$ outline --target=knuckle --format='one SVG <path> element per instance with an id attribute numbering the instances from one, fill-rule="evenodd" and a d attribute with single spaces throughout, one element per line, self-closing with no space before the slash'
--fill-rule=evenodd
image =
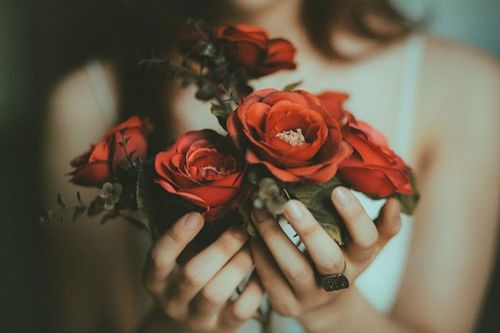
<path id="1" fill-rule="evenodd" d="M 295 267 L 292 269 L 290 269 L 288 274 L 291 281 L 291 282 L 298 283 L 303 283 L 309 281 L 312 276 L 312 271 L 306 267 L 299 265 L 302 267 Z"/>
<path id="2" fill-rule="evenodd" d="M 271 223 L 267 225 L 262 227 L 260 231 L 262 238 L 272 241 L 278 237 L 280 237 L 281 232 L 282 233 L 281 229 L 279 229 L 277 225 L 273 223 L 271 225 Z"/>
<path id="3" fill-rule="evenodd" d="M 181 271 L 180 276 L 181 283 L 185 285 L 185 286 L 189 288 L 193 288 L 197 287 L 201 285 L 202 281 L 200 281 L 199 275 L 191 266 L 187 265 L 186 264 Z"/>
<path id="4" fill-rule="evenodd" d="M 162 311 L 163 309 L 164 314 L 171 318 L 176 320 L 180 320 L 184 317 L 180 307 L 172 302 L 169 301 L 165 301 L 162 306 Z"/>
<path id="5" fill-rule="evenodd" d="M 199 293 L 198 298 L 198 304 L 204 307 L 215 307 L 220 305 L 223 304 L 223 301 L 219 295 L 215 292 L 208 288 L 205 288 Z"/>
<path id="6" fill-rule="evenodd" d="M 217 241 L 217 245 L 223 253 L 231 255 L 236 250 L 237 246 L 237 240 L 230 234 L 226 234 Z"/>
<path id="7" fill-rule="evenodd" d="M 248 313 L 248 311 L 245 311 L 245 307 L 244 307 L 238 303 L 234 303 L 229 310 L 229 314 L 232 319 L 233 322 L 235 322 L 239 323 L 244 322 L 248 320 L 252 317 L 253 313 Z"/>
<path id="8" fill-rule="evenodd" d="M 355 220 L 359 220 L 365 218 L 366 214 L 365 210 L 364 209 L 359 202 L 355 202 L 357 203 L 352 203 L 351 206 L 349 214 L 352 220 L 357 221 Z"/>
<path id="9" fill-rule="evenodd" d="M 283 316 L 290 317 L 296 317 L 300 315 L 301 314 L 301 310 L 300 305 L 297 301 L 290 301 L 286 302 L 281 302 L 275 305 L 275 311 L 279 314 Z"/>
<path id="10" fill-rule="evenodd" d="M 373 232 L 375 233 L 370 233 L 361 238 L 357 240 L 356 244 L 361 250 L 368 251 L 374 248 L 377 243 L 379 238 L 378 233 Z"/>
<path id="11" fill-rule="evenodd" d="M 338 256 L 334 256 L 333 258 L 326 262 L 317 264 L 318 267 L 317 267 L 319 271 L 325 274 L 334 274 L 342 272 L 344 267 L 345 261 L 344 257 Z"/>
<path id="12" fill-rule="evenodd" d="M 390 239 L 398 234 L 401 228 L 401 221 L 400 216 L 399 216 L 395 218 L 395 221 L 388 226 L 385 231 L 385 237 L 388 239 Z"/>
<path id="13" fill-rule="evenodd" d="M 175 226 L 170 228 L 169 228 L 167 232 L 168 237 L 170 237 L 174 242 L 181 243 L 183 240 L 183 238 Z"/>
<path id="14" fill-rule="evenodd" d="M 241 255 L 234 258 L 233 261 L 234 268 L 239 272 L 237 273 L 246 274 L 248 271 L 252 266 L 252 259 L 250 254 L 249 253 L 245 253 Z"/>
<path id="15" fill-rule="evenodd" d="M 301 231 L 302 235 L 303 238 L 307 238 L 313 235 L 319 231 L 320 231 L 320 227 L 319 224 L 318 224 L 313 221 L 309 221 L 309 222 L 305 224 Z"/>
<path id="16" fill-rule="evenodd" d="M 151 259 L 153 266 L 156 270 L 163 270 L 168 268 L 169 264 L 169 262 L 162 250 L 157 247 L 153 247 L 151 250 Z"/>

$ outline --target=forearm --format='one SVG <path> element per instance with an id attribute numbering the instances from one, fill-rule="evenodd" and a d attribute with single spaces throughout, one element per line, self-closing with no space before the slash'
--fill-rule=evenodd
<path id="1" fill-rule="evenodd" d="M 314 333 L 333 332 L 351 332 L 394 333 L 415 333 L 421 331 L 410 328 L 396 318 L 382 313 L 373 307 L 355 287 L 346 291 L 328 303 L 301 316 L 299 320 L 307 332 Z"/>

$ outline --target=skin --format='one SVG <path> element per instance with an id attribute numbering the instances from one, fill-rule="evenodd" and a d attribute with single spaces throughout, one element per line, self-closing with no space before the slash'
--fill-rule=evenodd
<path id="1" fill-rule="evenodd" d="M 185 289 L 189 295 L 183 298 L 167 292 L 183 285 L 189 267 L 195 266 L 189 262 L 181 268 L 173 265 L 179 252 L 198 229 L 182 229 L 183 219 L 150 250 L 144 276 L 145 285 L 158 305 L 141 323 L 144 332 L 176 327 L 180 331 L 199 330 L 230 331 L 249 318 L 253 303 L 265 292 L 278 312 L 296 317 L 309 332 L 329 332 L 333 326 L 338 332 L 470 332 L 477 318 L 493 262 L 496 239 L 500 181 L 500 152 L 495 148 L 500 139 L 500 71 L 497 62 L 474 50 L 439 39 L 424 37 L 425 46 L 417 95 L 417 113 L 414 123 L 410 162 L 417 174 L 422 199 L 416 214 L 408 259 L 392 312 L 380 314 L 353 285 L 354 280 L 370 263 L 387 240 L 396 233 L 399 225 L 396 203 L 388 201 L 377 220 L 371 222 L 352 196 L 348 207 L 341 207 L 332 199 L 337 209 L 346 211 L 343 217 L 354 242 L 342 251 L 319 229 L 306 210 L 300 219 L 288 218 L 305 241 L 309 258 L 298 252 L 267 217 L 256 224 L 264 242 L 224 248 L 227 252 L 220 251 L 216 266 L 202 262 L 203 252 L 191 259 L 202 263 L 197 268 L 204 279 Z M 121 224 L 101 226 L 83 223 L 49 231 L 47 237 L 52 249 L 50 258 L 58 263 L 52 280 L 61 308 L 55 310 L 62 327 L 73 332 L 90 332 L 105 308 L 106 319 L 119 318 L 114 324 L 118 332 L 135 326 L 148 308 L 139 289 L 140 281 L 130 273 L 142 269 L 140 260 L 123 261 L 123 253 L 116 249 L 129 248 L 123 240 L 138 240 L 137 231 Z M 322 58 L 308 42 L 298 22 L 296 1 L 284 1 L 277 7 L 274 2 L 263 11 L 255 9 L 260 14 L 243 18 L 245 22 L 264 27 L 271 36 L 282 36 L 291 40 L 298 50 L 297 61 L 300 65 L 296 72 L 280 72 L 257 82 L 258 88 L 269 86 L 279 87 L 302 78 L 316 78 L 306 80 L 304 88 L 313 92 L 329 88 L 353 91 L 349 106 L 360 119 L 366 120 L 388 136 L 389 142 L 394 142 L 396 105 L 402 83 L 400 74 L 405 58 L 405 43 L 396 43 L 382 49 L 374 49 L 372 44 L 340 36 L 338 42 L 347 49 L 369 54 L 358 62 L 346 63 Z M 109 125 L 98 119 L 99 110 L 87 78 L 83 72 L 76 72 L 61 83 L 52 96 L 50 107 L 49 132 L 57 135 L 47 135 L 47 160 L 54 164 L 47 166 L 47 191 L 52 194 L 65 188 L 61 174 L 67 172 L 67 163 L 77 152 L 85 150 L 90 142 L 96 141 Z M 206 106 L 192 100 L 192 91 L 178 92 L 174 107 L 179 132 L 206 127 L 218 128 L 216 122 L 206 111 Z M 340 292 L 326 293 L 313 284 L 315 269 L 327 274 L 341 271 L 345 259 L 351 287 Z M 258 277 L 243 293 L 253 301 L 225 301 L 248 264 L 249 256 L 253 259 Z M 108 286 L 106 297 L 91 298 L 101 286 Z M 227 323 L 220 320 L 231 312 L 235 319 Z M 147 249 L 135 251 L 129 258 L 143 254 Z M 214 289 L 225 297 L 213 299 Z M 66 259 L 77 257 L 85 259 L 78 262 Z M 107 76 L 112 84 L 113 74 L 110 69 Z"/>

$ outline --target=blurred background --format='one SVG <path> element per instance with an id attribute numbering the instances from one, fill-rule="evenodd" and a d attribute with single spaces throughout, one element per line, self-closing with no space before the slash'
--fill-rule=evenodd
<path id="1" fill-rule="evenodd" d="M 38 261 L 39 246 L 37 236 L 38 223 L 37 216 L 40 191 L 37 185 L 39 178 L 40 125 L 48 94 L 61 77 L 95 56 L 105 57 L 110 50 L 119 47 L 122 37 L 135 35 L 140 31 L 151 31 L 151 40 L 142 43 L 155 42 L 155 29 L 163 24 L 155 13 L 143 13 L 131 12 L 126 0 L 61 0 L 27 1 L 1 0 L 0 5 L 0 143 L 1 150 L 0 195 L 1 228 L 0 234 L 0 330 L 4 332 L 44 332 L 48 326 L 44 305 L 47 297 L 44 293 L 45 277 Z M 409 16 L 416 18 L 427 17 L 426 30 L 430 33 L 479 47 L 500 59 L 500 0 L 393 0 Z M 498 315 L 500 311 L 500 267 L 498 259 L 494 276 L 477 332 L 497 332 L 500 328 Z"/>

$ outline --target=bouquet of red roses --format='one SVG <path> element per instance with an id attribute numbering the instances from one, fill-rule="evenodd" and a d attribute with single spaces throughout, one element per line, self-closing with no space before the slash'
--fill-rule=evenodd
<path id="1" fill-rule="evenodd" d="M 337 243 L 344 244 L 347 237 L 342 222 L 329 199 L 332 189 L 340 184 L 375 199 L 398 197 L 404 213 L 412 214 L 418 198 L 411 169 L 390 149 L 384 136 L 365 122 L 357 119 L 345 109 L 346 94 L 330 91 L 317 94 L 297 89 L 300 83 L 292 83 L 281 90 L 272 88 L 253 91 L 251 81 L 280 70 L 295 69 L 293 44 L 282 38 L 270 39 L 263 29 L 246 25 L 224 26 L 213 29 L 191 20 L 181 36 L 179 45 L 183 60 L 179 63 L 165 61 L 170 72 L 181 80 L 184 86 L 196 85 L 195 98 L 211 103 L 210 110 L 218 119 L 224 132 L 208 129 L 183 133 L 171 146 L 160 152 L 148 151 L 148 138 L 154 126 L 146 120 L 135 116 L 109 130 L 103 138 L 86 153 L 72 161 L 71 181 L 78 185 L 98 188 L 94 201 L 86 205 L 77 193 L 78 205 L 68 207 L 58 195 L 58 208 L 45 212 L 41 218 L 48 219 L 72 209 L 74 218 L 86 213 L 90 216 L 101 215 L 101 222 L 120 217 L 149 232 L 154 240 L 181 214 L 195 210 L 203 214 L 208 222 L 194 243 L 202 247 L 230 226 L 238 225 L 255 237 L 250 215 L 252 207 L 264 209 L 281 220 L 285 202 L 292 198 L 302 201 Z"/>

